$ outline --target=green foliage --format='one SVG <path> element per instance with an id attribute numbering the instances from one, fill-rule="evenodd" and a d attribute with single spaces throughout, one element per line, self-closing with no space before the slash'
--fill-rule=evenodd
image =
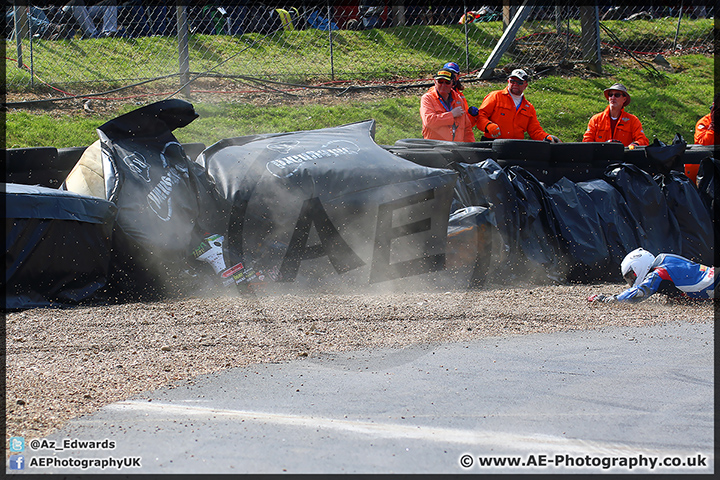
<path id="1" fill-rule="evenodd" d="M 94 118 L 74 117 L 67 116 L 60 120 L 46 114 L 37 115 L 26 112 L 19 112 L 9 111 L 6 115 L 6 148 L 20 148 L 40 146 L 52 146 L 59 148 L 77 146 L 87 146 L 98 139 L 96 128 L 106 121 Z"/>

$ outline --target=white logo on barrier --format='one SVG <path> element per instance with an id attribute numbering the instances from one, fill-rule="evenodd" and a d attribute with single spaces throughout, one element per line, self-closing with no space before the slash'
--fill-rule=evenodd
<path id="1" fill-rule="evenodd" d="M 268 171 L 273 175 L 279 178 L 285 178 L 293 174 L 304 162 L 312 162 L 331 157 L 339 157 L 349 155 L 357 155 L 359 151 L 359 147 L 353 142 L 341 140 L 337 140 L 326 143 L 319 149 L 282 157 L 268 162 L 266 166 Z"/>
<path id="2" fill-rule="evenodd" d="M 173 185 L 177 184 L 181 181 L 181 177 L 175 169 L 171 169 L 167 174 L 163 176 L 155 187 L 151 191 L 147 197 L 148 204 L 160 219 L 164 221 L 169 221 L 172 215 L 172 199 L 171 197 Z"/>
<path id="3" fill-rule="evenodd" d="M 346 140 L 333 140 L 321 146 L 321 148 L 325 149 L 336 148 L 344 148 L 351 152 L 351 154 L 356 154 L 359 152 L 359 148 L 357 144 L 353 142 Z"/>
<path id="4" fill-rule="evenodd" d="M 292 141 L 290 142 L 283 142 L 275 143 L 267 145 L 267 149 L 275 151 L 285 154 L 289 153 L 291 149 L 298 145 L 298 141 Z"/>
<path id="5" fill-rule="evenodd" d="M 132 153 L 123 158 L 123 161 L 130 171 L 148 183 L 150 182 L 149 171 L 150 167 L 143 156 L 139 153 Z"/>

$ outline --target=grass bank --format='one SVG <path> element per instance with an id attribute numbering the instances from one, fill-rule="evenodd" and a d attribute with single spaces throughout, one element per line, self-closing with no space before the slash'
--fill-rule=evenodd
<path id="1" fill-rule="evenodd" d="M 545 130 L 558 136 L 565 142 L 581 140 L 589 118 L 608 104 L 601 91 L 616 82 L 626 84 L 632 96 L 632 102 L 627 111 L 639 117 L 651 142 L 655 138 L 669 144 L 678 132 L 691 144 L 695 125 L 699 118 L 707 113 L 714 94 L 714 58 L 700 55 L 687 55 L 668 59 L 676 71 L 672 73 L 663 71 L 658 75 L 634 62 L 621 66 L 604 66 L 604 76 L 586 79 L 578 77 L 546 77 L 532 81 L 526 92 L 527 97 L 536 107 L 541 124 Z M 200 117 L 189 125 L 173 132 L 181 142 L 201 142 L 209 145 L 224 138 L 260 133 L 287 132 L 331 127 L 367 119 L 375 119 L 377 123 L 376 141 L 380 144 L 393 144 L 397 139 L 421 137 L 421 123 L 419 115 L 420 91 L 409 95 L 377 96 L 370 100 L 362 101 L 348 94 L 347 100 L 327 105 L 321 100 L 313 104 L 284 104 L 280 95 L 270 103 L 260 106 L 248 103 L 193 103 Z M 115 116 L 64 115 L 60 119 L 48 115 L 10 109 L 6 114 L 6 144 L 8 148 L 43 146 L 67 147 L 88 145 L 97 140 L 96 128 Z M 468 82 L 465 94 L 469 104 L 479 106 L 487 92 L 503 87 L 504 83 Z M 138 108 L 135 104 L 125 106 L 123 112 Z"/>
<path id="2" fill-rule="evenodd" d="M 315 83 L 334 80 L 417 78 L 427 75 L 449 59 L 454 59 L 472 71 L 482 66 L 503 34 L 503 23 L 499 21 L 473 23 L 467 30 L 460 24 L 396 27 L 358 31 L 339 30 L 332 33 L 332 49 L 327 32 L 315 29 L 280 31 L 267 35 L 249 33 L 239 36 L 190 34 L 188 48 L 189 69 L 193 72 L 213 71 L 229 76 L 244 76 L 298 83 Z M 42 83 L 77 92 L 91 85 L 97 90 L 108 90 L 139 81 L 177 74 L 179 64 L 177 39 L 171 36 L 72 40 L 35 40 L 32 45 L 26 44 L 22 62 L 27 68 L 18 68 L 18 52 L 14 41 L 5 42 L 5 66 L 8 91 L 53 92 Z M 713 29 L 713 18 L 685 19 L 680 30 L 675 18 L 665 18 L 627 22 L 617 20 L 603 21 L 602 45 L 616 45 L 615 41 L 607 35 L 606 30 L 622 38 L 622 45 L 632 49 L 662 51 L 673 44 L 694 45 L 710 40 Z M 552 33 L 558 28 L 553 20 L 528 21 L 524 25 L 518 42 L 523 45 L 516 54 L 504 54 L 501 65 L 515 61 L 526 52 L 531 54 L 534 48 L 563 48 L 552 40 L 538 46 L 534 33 Z M 573 38 L 581 32 L 580 20 L 568 20 L 563 26 Z M 38 79 L 33 83 L 30 77 L 31 64 Z"/>

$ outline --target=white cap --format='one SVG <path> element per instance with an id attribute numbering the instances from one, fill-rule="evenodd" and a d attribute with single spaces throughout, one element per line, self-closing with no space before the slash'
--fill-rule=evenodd
<path id="1" fill-rule="evenodd" d="M 529 75 L 522 69 L 514 69 L 509 76 L 510 77 L 515 77 L 523 81 L 523 82 L 528 81 L 529 77 Z"/>

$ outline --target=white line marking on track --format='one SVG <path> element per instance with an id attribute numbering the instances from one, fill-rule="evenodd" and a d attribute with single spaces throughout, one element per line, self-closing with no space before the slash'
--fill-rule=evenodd
<path id="1" fill-rule="evenodd" d="M 574 439 L 538 434 L 526 435 L 492 431 L 459 429 L 416 425 L 412 426 L 393 423 L 379 423 L 301 415 L 282 414 L 192 406 L 140 401 L 122 401 L 104 407 L 116 411 L 131 411 L 157 415 L 166 415 L 174 420 L 179 416 L 198 416 L 234 418 L 238 419 L 317 429 L 326 429 L 368 435 L 380 438 L 396 438 L 493 447 L 494 451 L 499 452 L 506 450 L 510 452 L 546 452 L 551 449 L 566 454 L 586 454 L 624 456 L 643 454 L 660 456 L 694 454 L 698 451 L 673 451 L 644 448 L 640 446 Z M 713 457 L 712 453 L 703 452 L 709 458 Z"/>

